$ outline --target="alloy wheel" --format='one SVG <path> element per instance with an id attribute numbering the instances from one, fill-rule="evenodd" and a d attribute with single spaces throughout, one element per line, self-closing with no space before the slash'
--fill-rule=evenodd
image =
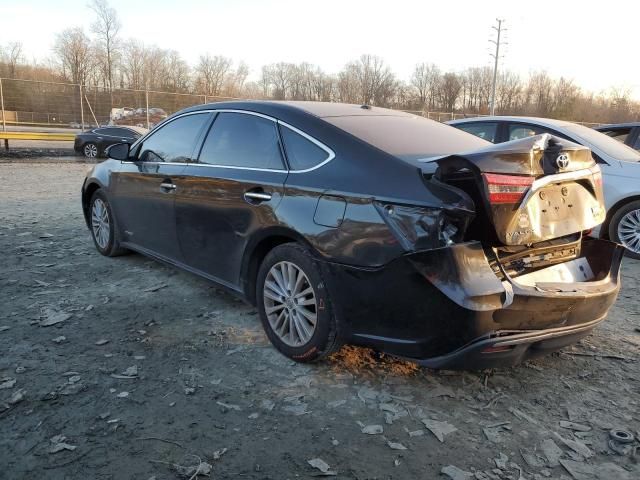
<path id="1" fill-rule="evenodd" d="M 266 277 L 263 290 L 263 300 L 268 321 L 273 331 L 283 343 L 292 347 L 299 347 L 309 342 L 315 331 L 317 323 L 317 308 L 315 292 L 303 270 L 293 263 L 286 261 L 282 261 L 272 266 Z"/>
<path id="2" fill-rule="evenodd" d="M 628 212 L 620 219 L 617 228 L 618 237 L 623 245 L 628 249 L 635 253 L 640 253 L 640 210 L 635 209 Z"/>
<path id="3" fill-rule="evenodd" d="M 84 155 L 89 158 L 93 158 L 97 157 L 97 153 L 98 153 L 96 144 L 86 144 L 84 147 Z"/>
<path id="4" fill-rule="evenodd" d="M 110 234 L 110 227 L 109 216 L 105 202 L 101 198 L 96 198 L 93 203 L 91 214 L 91 224 L 94 238 L 99 247 L 104 250 L 108 246 Z"/>

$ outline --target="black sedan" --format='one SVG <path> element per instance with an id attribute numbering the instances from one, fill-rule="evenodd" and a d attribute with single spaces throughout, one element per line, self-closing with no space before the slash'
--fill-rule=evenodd
<path id="1" fill-rule="evenodd" d="M 640 122 L 631 122 L 627 123 L 602 125 L 595 128 L 596 130 L 601 132 L 624 143 L 625 144 L 630 147 L 640 151 Z"/>
<path id="2" fill-rule="evenodd" d="M 577 341 L 604 319 L 619 290 L 619 269 L 623 248 L 609 241 L 582 237 L 582 232 L 604 221 L 600 172 L 588 149 L 546 134 L 496 146 L 454 128 L 402 112 L 367 106 L 305 102 L 230 102 L 198 106 L 176 113 L 132 145 L 114 145 L 106 151 L 110 159 L 93 167 L 82 186 L 82 208 L 98 252 L 110 257 L 133 250 L 179 267 L 223 285 L 256 306 L 267 335 L 278 350 L 294 360 L 306 362 L 323 358 L 344 343 L 368 346 L 436 368 L 478 368 L 515 363 Z"/>
<path id="3" fill-rule="evenodd" d="M 122 143 L 127 143 L 131 144 L 137 140 L 149 130 L 143 128 L 132 126 L 123 127 L 119 126 L 105 126 L 82 132 L 76 135 L 74 143 L 74 150 L 88 158 L 94 158 L 102 156 L 106 148 L 111 145 Z"/>

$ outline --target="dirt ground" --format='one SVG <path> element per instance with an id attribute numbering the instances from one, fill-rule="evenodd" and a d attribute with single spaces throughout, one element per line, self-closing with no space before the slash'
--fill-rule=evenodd
<path id="1" fill-rule="evenodd" d="M 572 348 L 515 368 L 478 372 L 431 371 L 361 349 L 345 348 L 328 361 L 313 365 L 297 365 L 278 354 L 266 341 L 255 310 L 206 281 L 136 254 L 109 259 L 96 253 L 81 215 L 79 193 L 87 163 L 26 163 L 0 163 L 0 479 L 137 479 L 212 478 L 295 479 L 335 473 L 337 478 L 364 479 L 452 478 L 457 479 L 640 479 L 637 444 L 610 443 L 610 429 L 621 428 L 640 436 L 640 343 L 639 262 L 625 259 L 622 293 L 605 323 L 591 336 Z"/>

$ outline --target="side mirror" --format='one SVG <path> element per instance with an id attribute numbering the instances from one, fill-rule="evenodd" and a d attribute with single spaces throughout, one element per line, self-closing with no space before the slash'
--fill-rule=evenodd
<path id="1" fill-rule="evenodd" d="M 130 145 L 126 143 L 120 143 L 108 146 L 105 152 L 108 158 L 114 159 L 116 160 L 125 161 L 129 159 L 129 153 Z"/>

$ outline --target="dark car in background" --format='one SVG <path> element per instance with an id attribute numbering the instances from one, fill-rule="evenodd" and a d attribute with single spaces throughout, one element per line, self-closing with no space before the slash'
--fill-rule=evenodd
<path id="1" fill-rule="evenodd" d="M 611 124 L 598 126 L 594 129 L 603 133 L 623 143 L 628 146 L 637 150 L 640 150 L 640 122 L 628 122 L 630 123 Z"/>
<path id="2" fill-rule="evenodd" d="M 449 126 L 402 112 L 367 106 L 310 102 L 246 102 L 206 104 L 176 113 L 132 145 L 114 145 L 107 150 L 110 158 L 91 169 L 82 185 L 82 208 L 97 250 L 108 257 L 134 250 L 219 283 L 256 306 L 268 337 L 279 351 L 296 361 L 307 362 L 323 358 L 344 343 L 371 347 L 436 368 L 479 368 L 516 363 L 578 341 L 603 320 L 618 294 L 622 247 L 608 241 L 583 237 L 582 233 L 605 220 L 600 171 L 587 148 L 546 134 L 503 145 L 494 145 Z"/>
<path id="3" fill-rule="evenodd" d="M 111 145 L 122 143 L 132 144 L 148 131 L 147 129 L 133 126 L 126 127 L 114 126 L 104 126 L 85 131 L 75 136 L 74 150 L 88 158 L 95 158 L 103 155 L 106 148 Z"/>

